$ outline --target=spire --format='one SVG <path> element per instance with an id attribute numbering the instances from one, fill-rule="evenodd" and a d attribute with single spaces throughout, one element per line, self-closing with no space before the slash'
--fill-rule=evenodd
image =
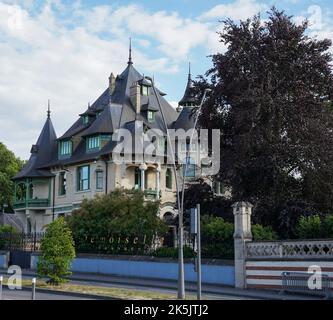
<path id="1" fill-rule="evenodd" d="M 47 118 L 50 119 L 50 113 L 51 115 L 50 106 L 50 99 L 48 99 L 48 107 L 47 114 Z"/>
<path id="2" fill-rule="evenodd" d="M 191 66 L 189 61 L 188 74 L 188 76 L 187 85 L 183 96 L 179 103 L 180 106 L 192 106 L 196 105 L 197 101 L 196 102 L 196 97 L 195 95 L 193 82 L 191 76 Z"/>
<path id="3" fill-rule="evenodd" d="M 191 80 L 191 62 L 189 62 L 189 67 L 188 76 L 188 80 Z"/>
<path id="4" fill-rule="evenodd" d="M 128 65 L 133 64 L 132 59 L 132 49 L 131 40 L 131 36 L 129 39 L 129 54 Z"/>

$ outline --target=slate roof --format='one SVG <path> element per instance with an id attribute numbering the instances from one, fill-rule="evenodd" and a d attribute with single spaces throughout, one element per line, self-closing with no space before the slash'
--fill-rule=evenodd
<path id="1" fill-rule="evenodd" d="M 187 84 L 184 95 L 183 96 L 179 103 L 180 106 L 184 106 L 188 104 L 196 104 L 197 102 L 196 96 L 194 90 L 193 79 L 192 81 L 190 68 L 189 66 L 189 70 Z"/>
<path id="2" fill-rule="evenodd" d="M 13 179 L 29 178 L 40 177 L 50 177 L 55 176 L 47 169 L 40 169 L 45 163 L 50 162 L 53 158 L 57 157 L 57 137 L 51 120 L 49 116 L 48 117 L 37 141 L 35 145 L 32 146 L 31 150 L 31 154 L 30 158 L 23 168 Z"/>
<path id="3" fill-rule="evenodd" d="M 152 87 L 150 85 L 148 96 L 141 95 L 141 114 L 136 114 L 135 108 L 132 104 L 130 97 L 130 87 L 136 82 L 150 84 L 134 67 L 130 56 L 127 66 L 123 72 L 116 77 L 114 90 L 111 95 L 109 87 L 104 91 L 93 104 L 86 109 L 74 123 L 58 140 L 49 117 L 37 142 L 38 152 L 32 154 L 30 160 L 20 173 L 14 178 L 29 177 L 53 176 L 49 169 L 54 166 L 73 164 L 92 160 L 111 153 L 117 142 L 111 140 L 100 150 L 92 152 L 87 152 L 86 149 L 85 137 L 100 134 L 110 134 L 119 128 L 124 128 L 133 129 L 137 121 L 141 121 L 149 128 L 162 130 L 162 132 L 166 132 L 158 102 Z M 185 130 L 188 125 L 192 123 L 187 111 L 184 113 L 185 107 L 180 115 L 164 98 L 165 94 L 156 88 L 156 92 L 165 116 L 168 127 L 171 128 L 183 126 Z M 61 140 L 74 138 L 79 140 L 70 158 L 64 159 L 58 159 L 58 149 L 57 144 Z M 146 110 L 151 110 L 155 111 L 155 120 L 152 122 L 148 122 Z M 188 88 L 192 85 L 188 82 L 183 99 L 188 100 Z M 90 121 L 85 125 L 81 117 L 85 115 L 89 115 Z"/>

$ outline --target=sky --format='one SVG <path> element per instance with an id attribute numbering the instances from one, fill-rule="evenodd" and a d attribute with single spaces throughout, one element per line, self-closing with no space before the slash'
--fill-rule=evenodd
<path id="1" fill-rule="evenodd" d="M 189 60 L 193 77 L 206 72 L 211 66 L 210 55 L 227 50 L 220 41 L 217 33 L 222 27 L 222 20 L 230 18 L 235 21 L 244 20 L 260 12 L 264 20 L 268 9 L 274 5 L 279 9 L 285 10 L 298 24 L 306 18 L 310 20 L 309 36 L 333 39 L 333 4 L 331 0 L 283 0 L 277 1 L 255 0 L 146 0 L 138 1 L 64 0 L 0 0 L 0 141 L 22 159 L 28 159 L 31 145 L 35 143 L 46 119 L 47 101 L 51 101 L 51 117 L 58 136 L 62 135 L 86 108 L 89 102 L 93 103 L 107 87 L 110 73 L 119 74 L 127 66 L 129 37 L 132 37 L 132 54 L 134 65 L 138 71 L 146 75 L 154 76 L 156 85 L 167 94 L 166 98 L 174 107 L 181 98 L 186 84 Z"/>

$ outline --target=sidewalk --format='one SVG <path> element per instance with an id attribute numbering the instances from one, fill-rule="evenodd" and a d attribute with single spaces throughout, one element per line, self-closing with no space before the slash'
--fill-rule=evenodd
<path id="1" fill-rule="evenodd" d="M 81 273 L 74 273 L 69 279 L 74 283 L 83 283 L 95 286 L 103 286 L 101 287 L 115 286 L 119 287 L 123 286 L 129 288 L 140 290 L 141 289 L 157 289 L 175 291 L 177 290 L 177 282 L 172 280 L 165 280 L 141 278 L 137 278 L 108 275 Z M 226 286 L 207 284 L 202 284 L 202 294 L 211 294 L 225 296 L 232 296 L 236 298 L 245 298 L 271 300 L 321 300 L 324 298 L 319 296 L 292 294 L 284 294 L 280 295 L 278 291 L 268 290 L 262 290 L 248 289 L 244 290 Z M 196 283 L 186 282 L 186 291 L 192 293 L 192 294 L 196 292 Z M 34 271 L 27 270 L 23 270 L 23 276 L 30 278 L 36 275 Z"/>

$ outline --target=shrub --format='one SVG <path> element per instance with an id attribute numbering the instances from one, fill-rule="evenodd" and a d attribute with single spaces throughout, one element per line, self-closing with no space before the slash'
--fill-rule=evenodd
<path id="1" fill-rule="evenodd" d="M 178 248 L 174 247 L 161 247 L 157 249 L 152 253 L 152 256 L 157 257 L 177 258 L 178 258 Z M 192 248 L 185 246 L 184 245 L 184 250 L 183 252 L 184 258 L 193 258 L 195 254 Z"/>
<path id="2" fill-rule="evenodd" d="M 271 226 L 266 226 L 266 227 L 259 224 L 255 224 L 253 225 L 252 226 L 252 232 L 253 240 L 257 241 L 266 240 L 277 240 L 278 238 L 277 233 L 274 231 L 273 230 Z"/>
<path id="3" fill-rule="evenodd" d="M 312 216 L 305 217 L 303 216 L 300 218 L 296 227 L 298 237 L 301 239 L 309 239 L 322 238 L 323 234 L 322 233 L 322 227 L 321 220 L 319 216 L 320 215 L 314 215 Z"/>
<path id="4" fill-rule="evenodd" d="M 75 257 L 74 240 L 73 242 L 72 234 L 65 221 L 64 218 L 61 217 L 56 220 L 47 226 L 45 235 L 41 242 L 41 256 L 39 256 L 37 267 L 37 273 L 39 277 L 45 277 L 49 278 L 48 283 L 57 285 L 66 281 L 64 277 L 71 274 L 70 270 L 71 262 Z"/>
<path id="5" fill-rule="evenodd" d="M 322 232 L 324 237 L 327 238 L 333 238 L 333 214 L 332 214 L 325 216 L 325 217 L 322 223 Z"/>
<path id="6" fill-rule="evenodd" d="M 201 220 L 202 242 L 202 256 L 206 258 L 233 258 L 233 232 L 234 228 L 233 223 L 225 222 L 223 218 L 204 215 Z"/>
<path id="7" fill-rule="evenodd" d="M 8 249 L 13 246 L 16 246 L 18 243 L 19 245 L 20 238 L 19 240 L 20 235 L 19 233 L 13 226 L 9 225 L 2 225 L 4 226 L 0 226 L 0 249 Z"/>
<path id="8" fill-rule="evenodd" d="M 84 252 L 123 254 L 142 254 L 149 249 L 156 236 L 163 235 L 167 232 L 167 226 L 157 215 L 159 202 L 145 202 L 143 193 L 139 191 L 119 190 L 113 192 L 90 200 L 85 200 L 82 204 L 80 209 L 76 210 L 72 215 L 67 218 L 68 224 L 72 231 L 77 251 Z"/>

